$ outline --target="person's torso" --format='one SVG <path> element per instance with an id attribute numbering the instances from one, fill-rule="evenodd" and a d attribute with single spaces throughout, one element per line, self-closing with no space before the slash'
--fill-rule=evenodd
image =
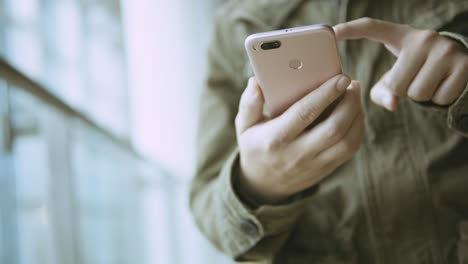
<path id="1" fill-rule="evenodd" d="M 373 104 L 369 97 L 369 90 L 393 64 L 395 59 L 382 45 L 363 40 L 338 43 L 345 74 L 360 81 L 363 89 L 362 97 L 366 116 L 366 140 L 354 159 L 342 166 L 321 183 L 317 193 L 308 198 L 308 208 L 299 219 L 295 228 L 285 245 L 273 260 L 278 263 L 456 263 L 457 246 L 461 236 L 459 228 L 461 223 L 468 220 L 468 140 L 447 127 L 447 110 L 423 106 L 408 100 L 402 100 L 397 113 L 391 113 Z M 257 32 L 320 23 L 334 24 L 367 16 L 410 25 L 420 28 L 438 30 L 442 29 L 459 14 L 468 12 L 468 1 L 362 1 L 324 0 L 308 1 L 302 0 L 278 1 L 241 1 L 244 9 L 239 18 L 243 36 Z M 251 74 L 246 54 L 239 58 L 245 66 L 245 79 Z"/>

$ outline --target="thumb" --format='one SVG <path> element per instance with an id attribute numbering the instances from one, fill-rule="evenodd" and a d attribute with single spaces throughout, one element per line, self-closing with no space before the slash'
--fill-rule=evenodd
<path id="1" fill-rule="evenodd" d="M 250 77 L 247 87 L 243 93 L 240 100 L 239 109 L 238 113 L 236 117 L 236 130 L 239 135 L 246 131 L 246 130 L 254 125 L 263 119 L 264 115 L 263 114 L 264 98 L 259 86 L 257 82 L 254 77 Z"/>
<path id="2" fill-rule="evenodd" d="M 397 110 L 399 101 L 399 97 L 393 94 L 391 89 L 386 86 L 384 81 L 385 77 L 388 74 L 385 74 L 374 86 L 371 90 L 370 95 L 371 98 L 374 103 L 383 107 L 392 112 L 394 112 Z"/>

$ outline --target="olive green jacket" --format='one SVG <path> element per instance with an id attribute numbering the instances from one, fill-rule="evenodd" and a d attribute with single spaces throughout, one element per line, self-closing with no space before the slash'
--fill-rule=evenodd
<path id="1" fill-rule="evenodd" d="M 237 261 L 251 261 L 255 263 L 436 263 L 468 263 L 468 88 L 454 104 L 447 108 L 419 104 L 409 100 L 402 100 L 398 112 L 391 113 L 373 104 L 369 97 L 369 90 L 396 60 L 382 45 L 365 40 L 341 42 L 339 48 L 344 71 L 363 85 L 362 98 L 366 115 L 366 139 L 353 159 L 341 166 L 315 188 L 301 193 L 291 203 L 275 206 L 263 206 L 253 209 L 239 199 L 233 182 L 238 164 L 238 152 L 234 124 L 240 97 L 251 73 L 243 42 L 248 35 L 257 32 L 318 23 L 335 24 L 366 16 L 412 25 L 418 28 L 437 30 L 467 46 L 468 26 L 468 1 L 412 0 L 374 1 L 368 0 L 237 0 L 226 3 L 218 13 L 216 31 L 209 53 L 209 73 L 206 84 L 202 92 L 199 124 L 197 170 L 192 185 L 190 203 L 193 214 L 199 229 L 217 248 Z"/>

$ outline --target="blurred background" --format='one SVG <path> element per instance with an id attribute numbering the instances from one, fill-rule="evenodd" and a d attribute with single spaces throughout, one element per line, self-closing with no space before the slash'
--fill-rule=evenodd
<path id="1" fill-rule="evenodd" d="M 206 52 L 213 28 L 214 13 L 222 0 L 189 1 L 185 0 L 0 0 L 0 264 L 26 264 L 211 263 L 228 263 L 227 259 L 215 251 L 195 228 L 188 209 L 188 192 L 190 179 L 193 175 L 195 155 L 195 136 L 198 96 L 205 77 Z"/>

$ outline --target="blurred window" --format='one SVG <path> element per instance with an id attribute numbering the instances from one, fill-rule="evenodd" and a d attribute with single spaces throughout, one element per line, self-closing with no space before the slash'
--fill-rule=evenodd
<path id="1" fill-rule="evenodd" d="M 53 93 L 91 117 L 98 123 L 120 137 L 130 138 L 129 122 L 128 87 L 125 72 L 125 53 L 123 41 L 120 1 L 116 0 L 89 1 L 83 0 L 2 0 L 0 8 L 0 54 L 27 75 L 50 89 Z"/>
<path id="2" fill-rule="evenodd" d="M 124 150 L 114 145 L 103 136 L 89 129 L 86 125 L 79 122 L 73 122 L 73 141 L 71 153 L 73 158 L 72 165 L 74 172 L 73 191 L 76 195 L 77 211 L 77 219 L 80 236 L 79 241 L 82 252 L 82 262 L 93 264 L 144 263 L 143 252 L 144 247 L 142 211 L 140 205 L 140 179 L 141 171 L 144 164 L 133 157 Z"/>
<path id="3" fill-rule="evenodd" d="M 143 191 L 141 177 L 150 167 L 127 149 L 116 144 L 105 134 L 69 115 L 58 111 L 20 89 L 12 87 L 8 98 L 11 104 L 11 122 L 14 139 L 11 151 L 7 151 L 4 144 L 0 145 L 0 178 L 1 188 L 14 187 L 10 194 L 0 192 L 1 203 L 0 216 L 0 260 L 7 259 L 4 263 L 39 264 L 108 264 L 145 263 L 145 238 L 142 211 Z M 11 261 L 13 256 L 5 256 L 7 250 L 5 246 L 17 246 L 17 253 L 11 252 L 17 260 Z M 7 212 L 4 205 L 7 199 L 16 205 Z M 12 181 L 10 185 L 3 186 L 7 177 Z M 8 218 L 13 214 L 14 226 Z M 5 167 L 12 167 L 11 171 L 6 171 Z M 0 127 L 5 128 L 2 121 Z M 9 226 L 5 220 L 9 220 Z"/>
<path id="4" fill-rule="evenodd" d="M 10 154 L 9 125 L 9 111 L 7 83 L 0 79 L 0 263 L 17 263 L 16 259 L 17 255 L 16 247 L 17 245 L 16 241 L 17 235 L 15 208 L 14 185 L 14 179 L 11 170 Z"/>
<path id="5" fill-rule="evenodd" d="M 59 253 L 60 246 L 57 244 L 55 222 L 60 219 L 53 217 L 54 211 L 54 201 L 63 199 L 63 197 L 55 197 L 51 188 L 53 183 L 50 168 L 50 151 L 46 127 L 52 125 L 56 129 L 64 129 L 59 125 L 63 123 L 59 116 L 52 115 L 51 111 L 32 98 L 16 89 L 12 89 L 10 96 L 12 116 L 12 127 L 14 136 L 12 156 L 15 191 L 18 240 L 18 251 L 19 263 L 28 263 L 49 264 L 61 263 Z M 50 117 L 57 120 L 48 120 Z"/>
<path id="6" fill-rule="evenodd" d="M 189 172 L 193 164 L 194 116 L 199 87 L 204 77 L 205 50 L 210 33 L 212 10 L 218 1 L 197 2 L 179 1 L 121 1 L 133 11 L 128 22 L 123 20 L 120 0 L 0 0 L 0 58 L 5 59 L 23 74 L 47 89 L 66 104 L 80 111 L 85 118 L 55 105 L 30 88 L 10 86 L 9 96 L 4 93 L 6 84 L 0 75 L 0 263 L 17 264 L 70 264 L 185 263 L 228 263 L 225 257 L 216 252 L 195 227 L 188 208 Z M 156 164 L 148 164 L 118 139 L 128 143 L 132 132 L 141 138 L 155 150 L 157 159 L 173 165 L 176 170 L 164 171 Z M 144 115 L 132 117 L 142 124 L 137 134 L 130 127 L 127 69 L 134 73 L 132 87 L 142 91 L 133 103 Z M 4 139 L 8 129 L 4 120 L 11 120 L 13 141 Z M 131 48 L 132 66 L 128 68 L 125 47 Z M 154 31 L 154 25 L 168 25 L 158 31 Z M 136 37 L 124 43 L 123 35 Z M 173 71 L 166 65 L 176 66 L 180 71 Z M 162 36 L 173 41 L 161 43 Z M 4 111 L 8 100 L 12 109 Z M 155 106 L 154 111 L 148 111 L 147 105 Z M 190 50 L 182 43 L 192 43 Z M 141 17 L 142 9 L 147 16 Z"/>

